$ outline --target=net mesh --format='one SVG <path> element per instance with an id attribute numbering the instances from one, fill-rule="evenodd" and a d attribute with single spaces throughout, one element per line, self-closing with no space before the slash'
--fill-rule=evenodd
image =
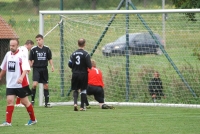
<path id="1" fill-rule="evenodd" d="M 196 22 L 188 21 L 188 18 L 182 13 L 167 13 L 167 20 L 163 21 L 162 16 L 164 14 L 140 14 L 143 20 L 139 19 L 136 14 L 129 14 L 128 21 L 125 14 L 117 14 L 109 27 L 107 26 L 111 21 L 112 14 L 80 15 L 44 15 L 44 33 L 46 33 L 52 29 L 60 20 L 61 17 L 63 20 L 61 25 L 49 33 L 45 38 L 45 45 L 49 46 L 53 53 L 53 60 L 55 67 L 55 72 L 49 72 L 49 85 L 51 100 L 53 102 L 66 102 L 73 101 L 72 94 L 68 95 L 71 85 L 71 71 L 67 64 L 68 64 L 69 56 L 78 48 L 77 41 L 80 38 L 86 38 L 86 45 L 85 50 L 91 54 L 93 59 L 97 62 L 97 66 L 103 73 L 103 78 L 105 85 L 104 89 L 106 102 L 137 102 L 152 103 L 152 97 L 149 92 L 148 85 L 155 71 L 159 72 L 163 87 L 163 92 L 167 98 L 162 97 L 156 101 L 161 103 L 184 104 L 199 104 L 199 100 L 197 99 L 200 93 L 198 89 L 200 80 L 200 71 L 198 67 L 199 59 L 199 52 L 200 40 L 199 36 L 200 32 L 200 26 L 198 22 L 200 21 L 200 14 L 196 13 Z M 105 56 L 102 52 L 106 44 L 113 42 L 121 36 L 126 34 L 126 30 L 130 33 L 147 33 L 149 32 L 143 23 L 152 30 L 152 32 L 160 36 L 160 43 L 164 45 L 164 54 L 159 48 L 159 53 L 151 54 L 136 54 L 125 52 L 121 52 Z M 61 47 L 61 37 L 64 42 L 63 47 Z M 61 28 L 63 31 L 63 38 L 62 38 L 60 30 Z M 62 98 L 61 96 L 62 89 L 64 91 L 64 95 Z M 93 97 L 89 97 L 90 102 L 94 100 Z M 173 63 L 178 68 L 174 68 Z M 142 38 L 138 39 L 141 43 Z M 62 56 L 65 60 L 61 60 Z M 64 85 L 64 89 L 60 88 Z M 148 46 L 146 50 L 150 49 Z M 127 22 L 129 27 L 127 28 Z"/>

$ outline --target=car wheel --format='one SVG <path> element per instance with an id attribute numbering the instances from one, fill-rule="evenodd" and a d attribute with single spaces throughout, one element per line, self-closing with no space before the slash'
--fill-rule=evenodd
<path id="1" fill-rule="evenodd" d="M 160 48 L 156 48 L 156 55 L 162 55 L 162 52 Z"/>

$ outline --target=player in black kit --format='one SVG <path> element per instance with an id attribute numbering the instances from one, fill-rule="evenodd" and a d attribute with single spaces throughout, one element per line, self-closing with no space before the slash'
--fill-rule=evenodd
<path id="1" fill-rule="evenodd" d="M 86 40 L 82 38 L 78 40 L 78 43 L 79 49 L 72 53 L 72 54 L 70 57 L 70 59 L 68 65 L 72 70 L 71 88 L 71 89 L 75 91 L 73 92 L 74 102 L 74 111 L 78 111 L 77 104 L 78 95 L 78 91 L 80 88 L 81 100 L 80 111 L 85 111 L 84 107 L 84 103 L 86 99 L 86 91 L 88 83 L 88 67 L 90 70 L 92 66 L 91 63 L 90 56 L 84 49 Z"/>
<path id="2" fill-rule="evenodd" d="M 33 78 L 32 95 L 32 105 L 34 105 L 34 101 L 36 92 L 36 88 L 38 84 L 39 83 L 43 83 L 44 91 L 45 103 L 45 107 L 47 108 L 52 106 L 49 103 L 49 98 L 48 81 L 48 70 L 47 68 L 48 64 L 48 60 L 51 67 L 52 73 L 54 70 L 54 68 L 52 60 L 52 53 L 49 47 L 48 46 L 44 46 L 43 41 L 43 36 L 40 34 L 39 34 L 35 37 L 38 45 L 32 48 L 30 52 L 29 60 L 30 60 L 31 67 L 33 67 Z"/>

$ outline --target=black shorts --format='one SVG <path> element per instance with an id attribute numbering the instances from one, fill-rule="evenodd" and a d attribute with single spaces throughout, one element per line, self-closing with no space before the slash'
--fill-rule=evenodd
<path id="1" fill-rule="evenodd" d="M 71 85 L 71 89 L 74 90 L 79 90 L 79 88 L 82 92 L 82 90 L 86 90 L 87 89 L 88 81 L 88 74 L 86 73 L 74 73 L 72 74 Z"/>
<path id="2" fill-rule="evenodd" d="M 37 68 L 39 67 L 33 67 L 33 81 L 37 81 L 39 83 L 43 83 L 44 84 L 48 83 L 48 71 L 47 67 L 43 67 Z"/>
<path id="3" fill-rule="evenodd" d="M 30 86 L 25 86 L 27 87 L 19 88 L 7 88 L 6 91 L 6 95 L 15 95 L 19 97 L 19 98 L 23 98 L 27 96 L 31 95 L 31 91 L 29 87 Z"/>
<path id="4" fill-rule="evenodd" d="M 99 102 L 100 103 L 104 103 L 104 91 L 102 87 L 100 86 L 96 86 L 88 85 L 87 91 L 87 95 L 94 95 L 95 100 Z"/>

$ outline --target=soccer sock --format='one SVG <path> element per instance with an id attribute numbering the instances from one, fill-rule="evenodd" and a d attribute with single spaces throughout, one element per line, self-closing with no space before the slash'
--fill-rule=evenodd
<path id="1" fill-rule="evenodd" d="M 74 104 L 77 104 L 78 96 L 78 91 L 76 89 L 73 93 L 74 100 Z"/>
<path id="2" fill-rule="evenodd" d="M 81 106 L 79 107 L 84 108 L 84 104 L 86 100 L 86 94 L 85 93 L 81 93 Z"/>
<path id="3" fill-rule="evenodd" d="M 20 98 L 17 96 L 16 100 L 16 104 L 20 104 Z"/>
<path id="4" fill-rule="evenodd" d="M 45 105 L 47 105 L 49 101 L 49 90 L 48 89 L 44 89 L 44 93 L 45 101 Z"/>
<path id="5" fill-rule="evenodd" d="M 7 106 L 6 111 L 6 122 L 11 123 L 13 111 L 14 111 L 14 106 Z"/>
<path id="6" fill-rule="evenodd" d="M 85 100 L 86 106 L 89 106 L 89 101 L 88 103 L 87 95 Z"/>
<path id="7" fill-rule="evenodd" d="M 34 121 L 35 121 L 35 118 L 34 111 L 31 103 L 27 108 L 26 106 L 26 108 L 31 120 Z"/>
<path id="8" fill-rule="evenodd" d="M 36 91 L 37 90 L 32 88 L 32 93 L 31 97 L 33 102 L 34 102 Z"/>

